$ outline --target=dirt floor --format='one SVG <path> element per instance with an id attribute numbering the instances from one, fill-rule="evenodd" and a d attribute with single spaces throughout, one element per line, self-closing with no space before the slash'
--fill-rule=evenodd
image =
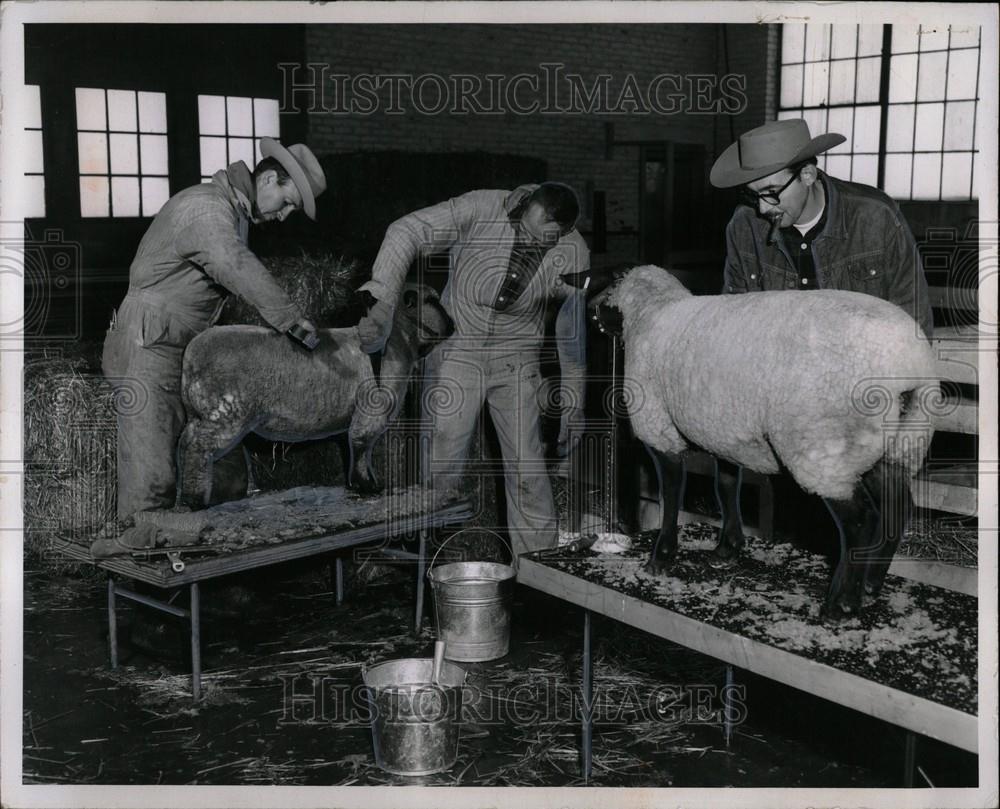
<path id="1" fill-rule="evenodd" d="M 348 564 L 348 599 L 336 606 L 325 565 L 314 559 L 203 586 L 204 700 L 194 705 L 189 694 L 186 625 L 134 604 L 120 609 L 121 664 L 117 672 L 108 670 L 105 585 L 91 570 L 58 575 L 36 563 L 25 571 L 23 779 L 26 783 L 372 785 L 391 784 L 580 786 L 578 701 L 583 617 L 579 609 L 521 586 L 516 590 L 510 654 L 494 662 L 465 664 L 476 699 L 466 710 L 456 764 L 448 772 L 417 778 L 390 775 L 375 767 L 370 729 L 351 705 L 365 664 L 400 658 L 429 656 L 433 646 L 433 610 L 429 604 L 424 631 L 413 637 L 413 568 L 408 565 L 389 566 L 371 580 Z M 897 728 L 737 670 L 738 724 L 728 747 L 724 737 L 719 694 L 726 678 L 723 664 L 602 618 L 593 623 L 596 711 L 593 784 L 599 786 L 890 787 L 902 784 L 904 733 Z M 977 758 L 921 737 L 917 749 L 917 786 L 971 786 L 976 784 Z"/>

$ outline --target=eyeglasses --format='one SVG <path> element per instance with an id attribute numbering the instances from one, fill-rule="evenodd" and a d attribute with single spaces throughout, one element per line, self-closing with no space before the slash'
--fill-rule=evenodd
<path id="1" fill-rule="evenodd" d="M 759 209 L 759 203 L 762 201 L 768 204 L 777 205 L 780 203 L 780 196 L 799 176 L 801 168 L 797 168 L 794 172 L 792 176 L 783 186 L 776 190 L 763 192 L 759 194 L 744 186 L 740 190 L 742 202 L 755 209 Z"/>

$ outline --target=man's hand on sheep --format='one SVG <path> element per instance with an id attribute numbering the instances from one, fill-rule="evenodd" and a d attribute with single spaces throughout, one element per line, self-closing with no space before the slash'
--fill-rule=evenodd
<path id="1" fill-rule="evenodd" d="M 364 292 L 372 301 L 366 315 L 358 322 L 358 332 L 361 342 L 361 349 L 367 353 L 376 353 L 383 351 L 390 330 L 393 313 L 393 307 L 383 300 L 377 300 L 367 292 Z"/>
<path id="2" fill-rule="evenodd" d="M 307 319 L 302 319 L 287 330 L 287 335 L 298 344 L 310 351 L 314 350 L 319 343 L 319 339 L 315 325 Z"/>
<path id="3" fill-rule="evenodd" d="M 360 290 L 352 293 L 346 305 L 338 309 L 338 327 L 357 326 L 362 319 L 368 315 L 369 311 L 378 300 L 367 290 Z"/>

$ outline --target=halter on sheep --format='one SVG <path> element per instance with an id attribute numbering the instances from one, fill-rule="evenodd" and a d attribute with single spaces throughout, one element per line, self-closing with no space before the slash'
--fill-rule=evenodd
<path id="1" fill-rule="evenodd" d="M 860 610 L 862 591 L 876 598 L 912 508 L 909 482 L 923 462 L 934 429 L 925 413 L 940 394 L 933 354 L 916 323 L 899 307 L 874 297 L 846 291 L 764 292 L 742 295 L 694 296 L 661 267 L 645 266 L 629 271 L 604 297 L 599 312 L 620 312 L 625 352 L 625 376 L 632 427 L 656 461 L 662 500 L 662 524 L 646 570 L 664 572 L 676 553 L 679 498 L 683 477 L 682 453 L 695 445 L 728 462 L 770 475 L 785 467 L 803 489 L 822 496 L 840 532 L 840 558 L 833 573 L 823 611 L 830 616 L 851 615 Z M 740 518 L 738 475 L 720 474 L 722 523 L 715 555 L 725 560 L 735 556 L 744 542 Z"/>
<path id="2" fill-rule="evenodd" d="M 406 384 L 414 363 L 453 331 L 453 324 L 432 289 L 421 285 L 409 285 L 396 312 L 381 367 L 381 385 L 376 382 L 368 356 L 362 352 L 356 328 L 319 329 L 320 344 L 310 353 L 271 329 L 252 326 L 224 326 L 210 328 L 193 339 L 184 353 L 182 395 L 189 420 L 178 444 L 179 498 L 183 505 L 201 507 L 209 503 L 212 461 L 224 455 L 251 431 L 271 440 L 294 442 L 324 437 L 348 431 L 351 454 L 347 484 L 367 493 L 381 488 L 371 469 L 371 448 L 398 413 L 403 401 Z"/>

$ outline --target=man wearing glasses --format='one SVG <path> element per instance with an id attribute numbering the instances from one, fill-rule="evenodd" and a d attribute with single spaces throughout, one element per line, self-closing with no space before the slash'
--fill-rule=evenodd
<path id="1" fill-rule="evenodd" d="M 789 119 L 769 123 L 745 133 L 720 156 L 711 170 L 710 183 L 719 188 L 741 187 L 744 204 L 736 210 L 726 229 L 727 252 L 723 292 L 728 293 L 774 290 L 842 289 L 870 294 L 897 304 L 915 319 L 928 339 L 932 336 L 932 314 L 921 260 L 913 237 L 895 202 L 877 188 L 832 178 L 817 168 L 816 155 L 845 142 L 845 136 L 833 132 L 812 138 L 805 120 Z"/>

